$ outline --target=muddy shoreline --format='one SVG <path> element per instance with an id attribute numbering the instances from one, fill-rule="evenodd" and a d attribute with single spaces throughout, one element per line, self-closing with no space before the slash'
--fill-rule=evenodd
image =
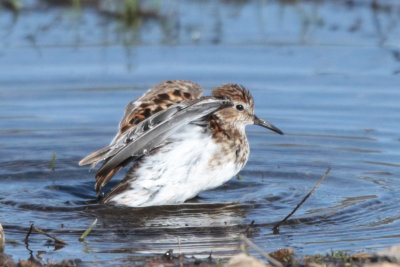
<path id="1" fill-rule="evenodd" d="M 147 256 L 142 256 L 129 262 L 125 262 L 122 266 L 143 266 L 147 267 L 156 266 L 178 266 L 193 267 L 197 266 L 202 267 L 247 267 L 252 266 L 256 267 L 285 266 L 302 267 L 337 266 L 356 267 L 360 266 L 371 267 L 385 266 L 396 267 L 400 266 L 400 246 L 394 246 L 392 248 L 372 254 L 362 252 L 351 255 L 341 251 L 333 251 L 324 255 L 320 254 L 298 258 L 295 255 L 294 251 L 290 249 L 284 249 L 268 254 L 276 259 L 279 263 L 272 264 L 258 255 L 258 258 L 251 253 L 241 253 L 229 258 L 214 258 L 211 254 L 207 259 L 202 259 L 187 255 L 179 254 L 175 253 L 171 250 L 161 255 Z M 41 261 L 32 257 L 25 260 L 14 261 L 11 255 L 0 253 L 0 266 L 11 267 L 17 266 L 22 267 L 62 267 L 90 266 L 90 264 L 85 263 L 80 259 L 65 259 L 58 261 Z"/>

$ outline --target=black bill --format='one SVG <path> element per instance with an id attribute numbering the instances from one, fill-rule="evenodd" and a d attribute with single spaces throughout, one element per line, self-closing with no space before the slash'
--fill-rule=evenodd
<path id="1" fill-rule="evenodd" d="M 279 134 L 283 135 L 283 132 L 279 129 L 273 125 L 268 122 L 263 120 L 259 118 L 255 115 L 254 116 L 254 125 L 258 125 L 271 130 Z"/>

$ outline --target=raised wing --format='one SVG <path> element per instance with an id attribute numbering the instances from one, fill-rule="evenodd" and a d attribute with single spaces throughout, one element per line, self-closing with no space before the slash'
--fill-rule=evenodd
<path id="1" fill-rule="evenodd" d="M 177 80 L 172 80 L 159 83 L 150 89 L 143 95 L 137 99 L 131 102 L 126 106 L 124 115 L 120 123 L 118 132 L 108 147 L 99 150 L 87 156 L 78 163 L 81 165 L 92 164 L 91 169 L 95 167 L 97 163 L 108 158 L 109 148 L 115 144 L 116 140 L 119 140 L 124 134 L 144 120 L 157 113 L 183 101 L 191 100 L 199 98 L 203 92 L 202 88 L 197 84 L 189 81 Z M 105 179 L 108 180 L 121 169 L 121 167 L 113 169 L 109 169 L 109 173 L 105 174 Z"/>
<path id="2" fill-rule="evenodd" d="M 88 156 L 81 161 L 80 165 L 90 164 L 94 161 L 102 160 L 106 160 L 102 167 L 96 173 L 96 182 L 95 186 L 97 194 L 110 178 L 129 161 L 145 155 L 160 145 L 172 134 L 183 126 L 188 124 L 212 113 L 222 108 L 233 105 L 232 101 L 225 99 L 219 99 L 212 97 L 204 97 L 202 98 L 184 102 L 172 106 L 165 110 L 159 112 L 142 121 L 132 128 L 115 139 L 113 143 L 106 147 L 101 149 L 93 154 L 101 155 L 101 158 Z"/>
<path id="3" fill-rule="evenodd" d="M 142 96 L 131 102 L 126 106 L 124 115 L 119 126 L 119 131 L 113 141 L 117 139 L 121 135 L 148 117 L 162 110 L 166 109 L 170 106 L 186 100 L 192 100 L 200 97 L 204 90 L 197 84 L 189 81 L 179 80 L 168 80 L 170 81 L 165 81 L 158 84 L 153 87 Z"/>

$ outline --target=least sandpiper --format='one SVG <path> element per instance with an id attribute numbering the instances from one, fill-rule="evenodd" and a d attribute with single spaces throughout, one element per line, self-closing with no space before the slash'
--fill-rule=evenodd
<path id="1" fill-rule="evenodd" d="M 97 170 L 95 188 L 98 195 L 106 183 L 122 168 L 131 162 L 134 162 L 123 180 L 112 189 L 103 199 L 104 203 L 120 204 L 135 207 L 178 204 L 195 197 L 202 191 L 218 187 L 232 178 L 243 168 L 249 158 L 249 146 L 244 127 L 252 123 L 282 134 L 278 128 L 254 115 L 254 101 L 249 91 L 241 85 L 233 84 L 226 84 L 214 89 L 211 96 L 201 97 L 203 90 L 198 84 L 188 81 L 177 80 L 161 82 L 152 88 L 142 96 L 127 105 L 117 134 L 109 145 L 87 156 L 78 163 L 82 165 L 92 164 L 92 168 L 99 162 L 104 161 L 103 165 Z"/>

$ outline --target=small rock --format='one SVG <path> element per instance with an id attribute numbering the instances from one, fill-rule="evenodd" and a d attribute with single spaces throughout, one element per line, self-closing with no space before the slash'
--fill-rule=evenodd
<path id="1" fill-rule="evenodd" d="M 380 262 L 378 263 L 374 263 L 364 264 L 363 267 L 400 267 L 400 265 L 395 263 L 384 262 Z"/>
<path id="2" fill-rule="evenodd" d="M 17 267 L 17 264 L 13 261 L 11 256 L 9 255 L 3 254 L 5 253 L 0 253 L 0 266 L 15 267 Z"/>
<path id="3" fill-rule="evenodd" d="M 398 263 L 400 263 L 400 245 L 396 245 L 382 251 L 379 251 L 375 254 L 382 257 L 387 257 L 391 259 L 392 259 Z"/>
<path id="4" fill-rule="evenodd" d="M 365 252 L 361 252 L 351 255 L 352 260 L 363 261 L 373 258 L 373 255 Z"/>
<path id="5" fill-rule="evenodd" d="M 28 260 L 21 260 L 19 261 L 17 266 L 20 267 L 42 267 L 42 263 L 41 265 L 39 262 Z"/>
<path id="6" fill-rule="evenodd" d="M 306 266 L 311 267 L 323 267 L 327 265 L 324 265 L 312 262 L 308 262 Z"/>
<path id="7" fill-rule="evenodd" d="M 250 256 L 243 253 L 236 255 L 229 260 L 229 261 L 225 267 L 267 267 L 271 265 L 267 265 L 253 257 Z"/>
<path id="8" fill-rule="evenodd" d="M 281 262 L 289 262 L 294 256 L 294 250 L 290 248 L 288 249 L 282 249 L 269 253 L 270 256 Z"/>
<path id="9" fill-rule="evenodd" d="M 5 246 L 5 236 L 3 228 L 0 222 L 0 252 L 1 254 L 4 250 Z"/>

